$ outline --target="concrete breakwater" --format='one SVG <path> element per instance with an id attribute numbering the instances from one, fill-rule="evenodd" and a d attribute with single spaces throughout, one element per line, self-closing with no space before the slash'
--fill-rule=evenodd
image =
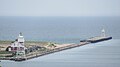
<path id="1" fill-rule="evenodd" d="M 88 42 L 83 42 L 80 44 L 67 44 L 66 46 L 53 49 L 52 49 L 48 51 L 44 51 L 41 53 L 38 52 L 33 54 L 33 55 L 28 56 L 26 55 L 27 56 L 23 59 L 26 60 L 34 58 L 41 56 L 42 56 L 53 53 L 65 50 L 77 47 L 88 44 Z"/>
<path id="2" fill-rule="evenodd" d="M 0 57 L 0 60 L 8 60 L 19 61 L 23 61 L 38 57 L 46 55 L 57 52 L 69 49 L 81 46 L 86 45 L 90 43 L 94 43 L 103 41 L 108 40 L 113 38 L 111 37 L 95 37 L 93 38 L 92 38 L 85 40 L 80 41 L 80 44 L 55 44 L 57 45 L 52 44 L 44 46 L 44 48 L 47 48 L 44 50 L 38 50 L 25 54 L 21 56 L 7 57 Z M 38 43 L 37 42 L 37 44 L 38 44 Z"/>
<path id="3" fill-rule="evenodd" d="M 57 52 L 69 49 L 77 47 L 84 45 L 89 44 L 89 42 L 82 42 L 79 44 L 63 44 L 58 47 L 48 50 L 44 51 L 40 52 L 42 51 L 37 51 L 27 54 L 23 55 L 25 56 L 17 57 L 1 57 L 0 60 L 8 60 L 19 61 L 23 61 L 27 60 L 38 57 L 46 55 Z"/>

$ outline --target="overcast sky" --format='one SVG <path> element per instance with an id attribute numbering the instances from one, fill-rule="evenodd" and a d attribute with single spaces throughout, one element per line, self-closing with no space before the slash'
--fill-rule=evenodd
<path id="1" fill-rule="evenodd" d="M 0 0 L 0 16 L 120 16 L 120 0 Z"/>

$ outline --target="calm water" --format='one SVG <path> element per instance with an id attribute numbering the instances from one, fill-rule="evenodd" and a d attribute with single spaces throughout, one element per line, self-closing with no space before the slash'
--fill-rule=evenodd
<path id="1" fill-rule="evenodd" d="M 14 40 L 18 34 L 19 32 L 23 32 L 24 35 L 26 40 L 45 41 L 49 41 L 61 43 L 79 43 L 79 40 L 88 38 L 94 36 L 96 36 L 101 34 L 100 30 L 103 28 L 105 28 L 107 34 L 113 37 L 113 39 L 111 40 L 99 43 L 86 45 L 81 47 L 78 47 L 73 49 L 67 50 L 60 52 L 48 55 L 33 59 L 22 62 L 6 61 L 4 61 L 0 62 L 0 65 L 3 67 L 40 67 L 38 66 L 45 67 L 67 67 L 65 66 L 74 67 L 108 67 L 120 67 L 120 36 L 119 34 L 120 30 L 120 26 L 119 21 L 120 23 L 120 17 L 0 17 L 0 40 Z"/>
<path id="2" fill-rule="evenodd" d="M 79 43 L 80 38 L 81 39 L 85 39 L 94 36 L 100 35 L 101 33 L 101 29 L 104 28 L 106 29 L 106 33 L 109 35 L 113 36 L 116 39 L 120 39 L 120 34 L 119 36 L 120 28 L 120 17 L 0 17 L 0 40 L 13 40 L 18 36 L 19 32 L 23 32 L 24 35 L 26 40 L 30 40 L 45 41 L 61 42 L 74 42 Z"/>
<path id="3" fill-rule="evenodd" d="M 0 63 L 2 66 L 3 67 L 40 67 L 38 66 L 45 67 L 67 67 L 65 66 L 72 67 L 120 67 L 120 40 L 118 39 L 115 39 L 111 40 L 99 43 L 86 45 L 81 47 L 74 48 L 74 49 L 67 50 L 60 52 L 48 55 L 33 59 L 22 62 L 7 61 L 3 61 Z"/>

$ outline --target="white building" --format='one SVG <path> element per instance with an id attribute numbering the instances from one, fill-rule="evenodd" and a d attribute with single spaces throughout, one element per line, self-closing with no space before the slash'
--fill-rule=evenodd
<path id="1" fill-rule="evenodd" d="M 11 51 L 16 53 L 16 55 L 24 55 L 25 54 L 25 50 L 24 41 L 25 41 L 23 36 L 22 33 L 19 33 L 19 35 L 17 39 L 13 42 L 11 44 L 8 48 L 8 51 Z"/>

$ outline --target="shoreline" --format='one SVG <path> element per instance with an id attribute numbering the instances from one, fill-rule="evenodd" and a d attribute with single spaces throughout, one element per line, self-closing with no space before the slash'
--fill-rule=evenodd
<path id="1" fill-rule="evenodd" d="M 23 61 L 35 58 L 46 55 L 51 54 L 57 52 L 59 52 L 65 50 L 70 49 L 81 46 L 89 44 L 88 42 L 83 42 L 79 44 L 61 44 L 66 46 L 59 47 L 52 49 L 48 50 L 50 51 L 46 50 L 48 51 L 39 52 L 39 51 L 29 54 L 27 54 L 23 57 L 18 57 L 20 58 L 16 57 L 0 57 L 0 60 L 8 60 L 19 61 Z"/>
<path id="2" fill-rule="evenodd" d="M 24 55 L 20 56 L 6 57 L 0 57 L 0 60 L 8 60 L 19 61 L 23 61 L 31 59 L 42 56 L 50 54 L 57 52 L 63 51 L 64 50 L 71 49 L 77 47 L 78 47 L 92 43 L 95 43 L 104 41 L 112 39 L 112 37 L 95 37 L 85 40 L 80 41 L 80 43 L 78 44 L 73 44 L 75 43 L 69 44 L 55 44 L 57 43 L 53 44 L 53 43 L 48 45 L 48 43 L 51 43 L 49 42 L 43 42 L 45 43 L 41 42 L 35 42 L 25 43 L 25 45 L 29 44 L 28 47 L 32 45 L 33 47 L 33 45 L 36 46 L 41 46 L 45 48 L 42 50 L 36 50 L 32 52 L 27 53 Z"/>

